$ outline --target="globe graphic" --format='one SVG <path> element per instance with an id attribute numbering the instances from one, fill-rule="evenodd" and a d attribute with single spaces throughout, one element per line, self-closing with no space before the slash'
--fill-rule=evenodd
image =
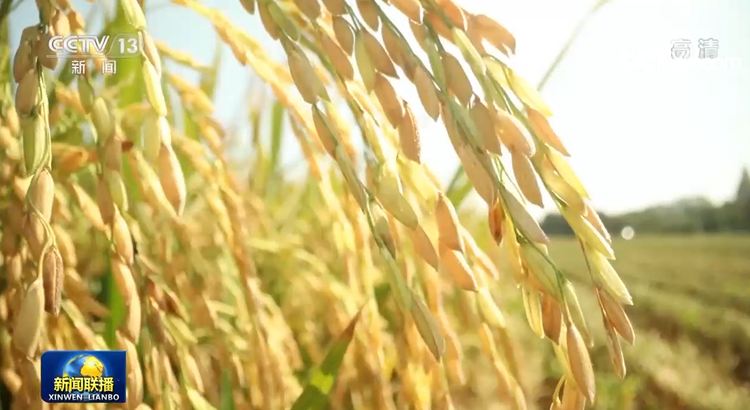
<path id="1" fill-rule="evenodd" d="M 94 356 L 82 354 L 74 357 L 66 363 L 63 373 L 63 376 L 76 377 L 107 377 L 108 375 L 107 370 L 100 360 Z M 82 394 L 85 398 L 89 396 L 89 392 L 76 392 Z"/>

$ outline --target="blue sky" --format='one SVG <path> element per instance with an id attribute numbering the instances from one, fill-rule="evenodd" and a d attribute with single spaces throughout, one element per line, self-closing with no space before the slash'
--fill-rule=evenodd
<path id="1" fill-rule="evenodd" d="M 598 208 L 611 212 L 624 211 L 685 196 L 702 195 L 718 203 L 733 196 L 743 166 L 750 167 L 750 24 L 750 1 L 741 0 L 614 0 L 594 17 L 542 92 L 555 114 L 551 121 L 574 157 L 570 160 L 591 193 Z M 518 45 L 513 64 L 522 75 L 535 84 L 540 79 L 574 27 L 591 6 L 593 0 L 458 0 L 468 11 L 488 13 L 515 34 Z M 208 64 L 213 55 L 217 40 L 209 23 L 192 12 L 161 0 L 148 0 L 148 29 L 153 37 Z M 227 48 L 216 100 L 217 119 L 228 125 L 244 116 L 250 82 L 258 79 L 232 59 Z M 458 163 L 444 132 L 422 112 L 417 112 L 423 135 L 424 160 L 441 179 L 449 179 Z M 222 10 L 233 22 L 261 40 L 273 58 L 284 60 L 282 49 L 264 33 L 258 15 L 247 15 L 236 0 L 202 1 L 205 5 Z M 15 47 L 21 29 L 37 20 L 34 2 L 26 1 L 11 16 Z M 710 67 L 700 63 L 697 45 L 699 38 L 718 39 L 720 60 Z M 671 40 L 680 38 L 692 40 L 692 57 L 686 61 L 671 59 Z M 91 2 L 71 1 L 85 16 L 91 7 Z M 292 164 L 301 160 L 295 149 L 290 149 L 285 161 Z M 413 88 L 405 87 L 408 101 L 417 98 Z M 187 70 L 174 69 L 191 80 L 198 77 Z M 114 1 L 99 0 L 107 6 Z"/>

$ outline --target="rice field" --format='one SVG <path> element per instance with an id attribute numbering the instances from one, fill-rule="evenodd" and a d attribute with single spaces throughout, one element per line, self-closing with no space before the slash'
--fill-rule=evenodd
<path id="1" fill-rule="evenodd" d="M 626 308 L 637 333 L 635 345 L 624 349 L 629 372 L 624 382 L 614 382 L 614 376 L 602 374 L 609 365 L 604 344 L 591 353 L 598 376 L 599 401 L 595 409 L 750 409 L 750 236 L 719 236 L 669 236 L 637 237 L 633 240 L 613 240 L 613 246 L 619 256 L 613 264 L 628 285 L 634 300 L 634 305 Z M 554 238 L 549 251 L 564 270 L 575 279 L 576 284 L 590 281 L 578 242 L 564 238 Z M 591 292 L 581 292 L 580 298 L 591 324 L 600 324 L 601 318 Z M 548 383 L 554 388 L 554 379 Z"/>

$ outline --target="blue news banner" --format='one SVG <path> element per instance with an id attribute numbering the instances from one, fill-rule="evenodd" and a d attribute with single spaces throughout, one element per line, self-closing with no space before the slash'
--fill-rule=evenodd
<path id="1" fill-rule="evenodd" d="M 126 403 L 126 386 L 127 372 L 125 351 L 48 351 L 43 353 L 41 357 L 41 395 L 43 400 L 49 403 Z"/>

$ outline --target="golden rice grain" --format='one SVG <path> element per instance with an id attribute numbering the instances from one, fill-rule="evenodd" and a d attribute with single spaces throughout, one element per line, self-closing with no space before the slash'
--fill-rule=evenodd
<path id="1" fill-rule="evenodd" d="M 294 2 L 301 11 L 312 21 L 316 20 L 321 14 L 321 9 L 320 5 L 317 0 L 295 0 Z"/>
<path id="2" fill-rule="evenodd" d="M 5 386 L 7 386 L 10 393 L 14 395 L 17 394 L 22 386 L 23 382 L 19 375 L 10 368 L 7 368 L 0 370 L 0 378 Z"/>
<path id="3" fill-rule="evenodd" d="M 476 291 L 478 287 L 476 279 L 465 259 L 464 255 L 460 252 L 452 249 L 442 242 L 438 241 L 438 245 L 440 258 L 442 264 L 451 276 L 456 285 L 465 290 L 472 291 Z"/>
<path id="4" fill-rule="evenodd" d="M 298 41 L 300 37 L 300 32 L 296 23 L 289 18 L 284 10 L 275 2 L 267 3 L 269 13 L 277 25 L 286 36 L 289 39 L 293 41 Z"/>
<path id="5" fill-rule="evenodd" d="M 490 176 L 482 164 L 482 161 L 488 159 L 486 156 L 480 157 L 484 153 L 478 153 L 467 145 L 457 147 L 456 150 L 459 158 L 469 179 L 477 192 L 487 204 L 491 204 L 496 201 L 498 193 Z"/>
<path id="6" fill-rule="evenodd" d="M 411 231 L 413 244 L 416 252 L 421 258 L 436 270 L 439 268 L 439 257 L 432 242 L 422 226 L 421 225 L 415 230 Z"/>
<path id="7" fill-rule="evenodd" d="M 354 51 L 357 64 L 363 82 L 367 90 L 371 91 L 374 89 L 377 72 L 373 61 L 367 50 L 365 41 L 363 35 L 357 35 L 355 42 L 355 49 Z"/>
<path id="8" fill-rule="evenodd" d="M 278 40 L 282 34 L 281 29 L 274 19 L 270 12 L 268 3 L 262 2 L 258 2 L 258 9 L 262 24 L 265 30 L 274 40 Z"/>
<path id="9" fill-rule="evenodd" d="M 64 280 L 64 270 L 63 261 L 59 251 L 54 245 L 51 249 L 49 249 L 43 259 L 42 272 L 45 302 L 44 305 L 45 310 L 57 317 L 60 311 Z"/>
<path id="10" fill-rule="evenodd" d="M 77 32 L 84 29 L 85 25 L 85 21 L 82 15 L 78 12 L 72 9 L 71 8 L 68 12 L 67 16 L 70 28 L 72 32 Z"/>
<path id="11" fill-rule="evenodd" d="M 426 10 L 425 16 L 425 20 L 430 23 L 432 28 L 439 36 L 444 38 L 449 41 L 452 41 L 452 32 L 451 30 L 442 19 L 438 12 L 430 11 Z"/>
<path id="12" fill-rule="evenodd" d="M 423 67 L 417 65 L 414 75 L 414 84 L 417 90 L 422 105 L 429 116 L 435 120 L 440 116 L 440 104 L 434 82 L 433 81 Z"/>
<path id="13" fill-rule="evenodd" d="M 535 286 L 526 286 L 526 283 L 522 288 L 522 294 L 526 317 L 531 329 L 537 337 L 541 338 L 545 337 L 542 319 L 543 321 L 542 314 L 540 296 L 543 290 Z"/>
<path id="14" fill-rule="evenodd" d="M 97 195 L 96 201 L 99 210 L 100 218 L 104 223 L 108 224 L 112 219 L 114 212 L 114 204 L 108 187 L 104 177 L 100 175 L 97 182 L 96 196 Z M 82 208 L 85 206 L 81 203 Z"/>
<path id="15" fill-rule="evenodd" d="M 561 407 L 562 410 L 585 410 L 586 399 L 575 383 L 571 380 L 566 381 L 564 386 Z"/>
<path id="16" fill-rule="evenodd" d="M 585 218 L 608 243 L 612 243 L 611 237 L 607 229 L 601 220 L 597 212 L 593 207 L 591 201 L 583 199 L 584 208 L 583 213 Z"/>
<path id="17" fill-rule="evenodd" d="M 605 289 L 620 303 L 626 305 L 632 305 L 633 301 L 631 296 L 626 287 L 615 270 L 605 256 L 588 246 L 584 246 L 584 252 L 587 259 L 592 267 L 592 273 L 597 283 Z"/>
<path id="18" fill-rule="evenodd" d="M 321 0 L 330 13 L 335 16 L 339 16 L 343 15 L 347 13 L 345 0 Z"/>
<path id="19" fill-rule="evenodd" d="M 360 207 L 364 209 L 367 203 L 367 197 L 364 188 L 355 173 L 349 157 L 341 145 L 336 145 L 333 156 L 341 167 L 342 173 L 349 187 L 352 194 Z"/>
<path id="20" fill-rule="evenodd" d="M 547 150 L 545 154 L 557 172 L 585 199 L 590 199 L 590 196 L 575 172 L 565 158 L 555 150 Z"/>
<path id="21" fill-rule="evenodd" d="M 33 205 L 36 210 L 45 221 L 48 221 L 51 217 L 54 198 L 54 181 L 50 172 L 46 169 L 43 169 L 32 181 L 28 190 L 28 199 L 30 204 Z M 41 236 L 41 229 L 34 228 Z"/>
<path id="22" fill-rule="evenodd" d="M 450 93 L 458 98 L 462 105 L 468 106 L 473 94 L 473 89 L 470 81 L 457 58 L 448 52 L 445 52 L 440 55 L 445 72 L 448 89 Z"/>
<path id="23" fill-rule="evenodd" d="M 312 116 L 317 136 L 325 149 L 332 157 L 334 157 L 337 144 L 336 140 L 333 135 L 331 130 L 327 124 L 322 112 L 318 108 L 315 104 L 312 107 Z"/>
<path id="24" fill-rule="evenodd" d="M 40 392 L 41 380 L 41 374 L 40 361 L 30 357 L 25 358 L 21 357 L 16 359 L 17 367 L 22 378 L 26 382 L 23 387 L 29 397 L 38 396 L 41 398 Z"/>
<path id="25" fill-rule="evenodd" d="M 11 135 L 17 135 L 20 131 L 20 120 L 15 108 L 11 106 L 9 107 L 5 107 L 4 111 L 0 114 L 0 118 L 2 118 L 3 125 L 9 130 Z"/>
<path id="26" fill-rule="evenodd" d="M 41 35 L 38 43 L 37 44 L 36 53 L 38 60 L 44 67 L 48 69 L 53 70 L 57 67 L 59 60 L 57 54 L 52 51 L 49 47 L 49 43 L 52 37 L 49 32 Z"/>
<path id="27" fill-rule="evenodd" d="M 306 102 L 310 104 L 315 104 L 321 96 L 321 92 L 323 86 L 315 72 L 309 60 L 302 51 L 293 48 L 288 51 L 288 58 L 289 68 L 295 85 Z"/>
<path id="28" fill-rule="evenodd" d="M 15 98 L 15 107 L 19 114 L 23 116 L 27 116 L 31 114 L 33 109 L 41 103 L 43 97 L 40 90 L 39 75 L 34 69 L 30 69 L 22 76 L 17 88 Z"/>
<path id="29" fill-rule="evenodd" d="M 383 26 L 382 34 L 383 44 L 388 54 L 394 63 L 401 68 L 410 80 L 413 78 L 413 72 L 415 63 L 411 54 L 410 51 L 406 51 L 408 47 L 389 24 Z"/>
<path id="30" fill-rule="evenodd" d="M 67 106 L 73 109 L 77 113 L 81 115 L 86 115 L 86 112 L 81 102 L 79 94 L 76 91 L 61 87 L 55 87 L 55 94 L 57 97 L 59 103 Z"/>
<path id="31" fill-rule="evenodd" d="M 375 94 L 379 101 L 387 119 L 394 128 L 398 128 L 404 115 L 403 110 L 402 101 L 399 99 L 393 86 L 381 73 L 377 73 L 375 79 L 374 90 Z"/>
<path id="32" fill-rule="evenodd" d="M 419 220 L 409 202 L 403 194 L 400 180 L 396 171 L 389 163 L 378 168 L 375 178 L 375 192 L 377 197 L 386 210 L 402 223 L 411 229 L 416 229 L 419 224 Z"/>
<path id="33" fill-rule="evenodd" d="M 55 224 L 53 228 L 56 240 L 56 244 L 59 250 L 64 266 L 71 267 L 75 267 L 78 260 L 73 239 L 69 233 L 59 225 Z"/>
<path id="34" fill-rule="evenodd" d="M 33 68 L 35 55 L 29 41 L 22 41 L 14 55 L 12 70 L 13 77 L 16 83 L 20 83 L 24 76 Z"/>
<path id="35" fill-rule="evenodd" d="M 414 116 L 408 103 L 404 101 L 403 105 L 404 111 L 402 118 L 398 125 L 399 138 L 400 146 L 405 156 L 412 161 L 418 164 L 421 163 L 421 147 L 420 134 Z"/>
<path id="36" fill-rule="evenodd" d="M 504 231 L 504 227 L 505 213 L 499 200 L 494 203 L 489 205 L 488 210 L 488 223 L 491 235 L 497 244 L 500 244 L 503 239 Z"/>
<path id="37" fill-rule="evenodd" d="M 481 140 L 482 147 L 493 154 L 502 155 L 501 143 L 495 130 L 495 126 L 492 115 L 486 105 L 485 106 L 477 96 L 473 97 L 470 109 L 471 117 L 475 124 Z"/>
<path id="38" fill-rule="evenodd" d="M 483 14 L 471 15 L 468 22 L 469 30 L 474 30 L 482 38 L 487 41 L 500 51 L 507 55 L 510 53 L 515 53 L 516 41 L 512 34 L 505 28 L 489 17 Z"/>
<path id="39" fill-rule="evenodd" d="M 542 195 L 540 187 L 538 183 L 536 174 L 529 158 L 524 155 L 519 153 L 515 150 L 511 150 L 512 166 L 515 178 L 519 188 L 524 197 L 530 202 L 540 207 L 543 207 Z"/>
<path id="40" fill-rule="evenodd" d="M 394 78 L 398 78 L 398 75 L 390 57 L 377 39 L 370 33 L 366 30 L 361 30 L 360 34 L 363 40 L 364 45 L 371 62 L 377 71 L 383 74 Z"/>
<path id="41" fill-rule="evenodd" d="M 606 318 L 617 331 L 629 344 L 633 345 L 634 343 L 635 335 L 633 327 L 626 313 L 621 305 L 606 291 L 601 291 L 597 289 L 597 293 L 602 309 L 606 313 Z"/>
<path id="42" fill-rule="evenodd" d="M 159 165 L 158 176 L 165 195 L 168 200 L 178 216 L 184 211 L 186 198 L 186 187 L 180 163 L 172 147 L 162 144 L 158 159 Z"/>
<path id="43" fill-rule="evenodd" d="M 390 0 L 391 4 L 400 11 L 412 21 L 418 23 L 422 23 L 422 8 L 418 0 Z"/>
<path id="44" fill-rule="evenodd" d="M 44 288 L 41 279 L 36 279 L 29 287 L 26 291 L 21 305 L 14 322 L 12 337 L 13 345 L 15 349 L 26 357 L 30 358 L 34 356 L 39 345 L 42 332 L 45 304 Z"/>
<path id="45" fill-rule="evenodd" d="M 605 318 L 606 341 L 609 357 L 617 376 L 623 379 L 626 374 L 626 367 L 622 347 L 618 336 L 615 330 L 609 322 L 608 323 Z"/>
<path id="46" fill-rule="evenodd" d="M 109 193 L 109 197 L 114 205 L 126 212 L 128 208 L 128 199 L 125 184 L 122 176 L 119 172 L 105 168 L 103 175 L 106 186 Z"/>
<path id="47" fill-rule="evenodd" d="M 394 258 L 396 258 L 396 248 L 386 214 L 380 206 L 375 205 L 371 205 L 370 209 L 372 213 L 374 222 L 375 232 L 385 245 L 387 249 Z"/>
<path id="48" fill-rule="evenodd" d="M 106 142 L 109 137 L 114 133 L 115 128 L 115 124 L 110 111 L 104 99 L 100 97 L 95 99 L 90 113 L 92 121 L 97 132 L 98 139 L 102 142 Z"/>
<path id="49" fill-rule="evenodd" d="M 608 259 L 613 260 L 615 256 L 611 246 L 606 240 L 583 216 L 579 215 L 573 214 L 569 208 L 563 208 L 560 209 L 561 213 L 573 230 L 580 238 L 584 243 L 601 254 Z"/>
<path id="50" fill-rule="evenodd" d="M 437 0 L 437 4 L 441 7 L 442 11 L 448 18 L 453 24 L 462 30 L 466 30 L 466 23 L 463 11 L 453 0 Z"/>
<path id="51" fill-rule="evenodd" d="M 583 340 L 589 347 L 593 347 L 594 341 L 589 330 L 581 307 L 573 285 L 570 281 L 565 281 L 562 285 L 563 297 L 565 304 L 566 314 L 567 312 L 566 318 L 571 319 L 573 323 L 579 331 Z"/>
<path id="52" fill-rule="evenodd" d="M 158 74 L 153 64 L 147 60 L 144 60 L 142 65 L 143 79 L 147 98 L 151 106 L 159 116 L 165 116 L 168 114 L 165 100 L 161 88 L 161 82 Z"/>
<path id="53" fill-rule="evenodd" d="M 378 9 L 373 0 L 357 0 L 356 4 L 362 18 L 369 27 L 374 31 L 378 31 L 380 26 L 380 20 L 378 14 Z"/>
<path id="54" fill-rule="evenodd" d="M 411 315 L 419 332 L 429 349 L 435 359 L 439 361 L 446 349 L 446 342 L 439 330 L 439 325 L 420 298 L 413 298 L 411 306 Z"/>
<path id="55" fill-rule="evenodd" d="M 546 294 L 542 296 L 542 322 L 544 330 L 544 334 L 552 341 L 557 344 L 560 340 L 562 321 L 562 312 L 559 303 L 550 296 Z"/>
<path id="56" fill-rule="evenodd" d="M 331 38 L 325 34 L 321 34 L 321 42 L 324 51 L 338 73 L 340 75 L 345 79 L 350 81 L 354 79 L 354 70 L 351 62 L 342 48 Z"/>
<path id="57" fill-rule="evenodd" d="M 147 32 L 143 31 L 140 33 L 143 46 L 143 54 L 146 58 L 153 66 L 157 77 L 161 77 L 162 73 L 162 66 L 158 51 L 153 39 Z"/>
<path id="58" fill-rule="evenodd" d="M 584 342 L 577 328 L 572 324 L 568 324 L 566 333 L 567 341 L 567 348 L 569 365 L 577 386 L 580 388 L 582 394 L 592 403 L 595 397 L 595 387 L 594 374 L 588 351 Z"/>
<path id="59" fill-rule="evenodd" d="M 553 265 L 545 258 L 546 254 L 544 248 L 533 245 L 523 241 L 520 246 L 522 261 L 522 267 L 524 270 L 521 274 L 520 282 L 525 287 L 527 286 L 533 290 L 551 295 L 559 300 L 562 299 L 555 269 Z M 544 337 L 543 333 L 540 337 Z"/>
<path id="60" fill-rule="evenodd" d="M 533 141 L 522 123 L 514 116 L 501 109 L 495 110 L 495 125 L 500 139 L 506 147 L 528 157 L 534 156 L 536 149 Z"/>
<path id="61" fill-rule="evenodd" d="M 439 242 L 443 244 L 447 247 L 456 251 L 464 252 L 464 245 L 460 233 L 460 223 L 453 205 L 447 197 L 441 191 L 438 195 L 435 210 L 435 218 L 437 222 L 439 237 Z"/>
<path id="62" fill-rule="evenodd" d="M 347 55 L 351 56 L 354 51 L 355 37 L 353 29 L 347 21 L 342 16 L 334 16 L 332 19 L 332 27 L 336 38 L 339 44 Z"/>
<path id="63" fill-rule="evenodd" d="M 142 10 L 140 5 L 137 0 L 122 0 L 122 8 L 126 18 L 135 29 L 140 30 L 144 30 L 146 26 L 146 21 L 145 16 Z"/>
<path id="64" fill-rule="evenodd" d="M 121 330 L 125 336 L 130 340 L 137 342 L 140 336 L 142 326 L 141 305 L 137 293 L 133 295 L 131 303 L 126 308 L 124 320 L 121 325 Z"/>
<path id="65" fill-rule="evenodd" d="M 411 19 L 409 23 L 411 31 L 420 47 L 425 50 L 427 49 L 426 37 L 425 26 Z"/>
<path id="66" fill-rule="evenodd" d="M 255 13 L 256 4 L 256 0 L 240 0 L 240 2 L 243 7 L 248 13 L 253 14 Z"/>
<path id="67" fill-rule="evenodd" d="M 154 163 L 157 161 L 161 147 L 162 141 L 171 146 L 171 132 L 166 117 L 160 116 L 151 113 L 147 114 L 143 126 L 143 139 L 142 148 L 144 155 L 149 162 Z"/>
<path id="68" fill-rule="evenodd" d="M 584 200 L 576 190 L 555 171 L 551 163 L 545 158 L 535 155 L 534 160 L 538 165 L 539 174 L 549 191 L 565 204 L 576 215 L 586 214 L 586 206 Z"/>
<path id="69" fill-rule="evenodd" d="M 133 263 L 134 257 L 133 240 L 131 236 L 130 231 L 125 220 L 122 216 L 119 211 L 115 210 L 112 221 L 112 241 L 114 245 L 115 251 L 123 260 L 123 261 L 129 265 Z"/>
<path id="70" fill-rule="evenodd" d="M 559 137 L 554 131 L 547 120 L 539 111 L 527 106 L 526 108 L 528 121 L 531 128 L 538 138 L 565 156 L 571 156 Z"/>
<path id="71" fill-rule="evenodd" d="M 125 350 L 127 379 L 127 393 L 129 404 L 134 407 L 138 405 L 142 400 L 143 377 L 139 360 L 139 356 L 135 346 L 131 341 L 123 337 L 118 332 L 116 340 L 118 349 Z"/>

